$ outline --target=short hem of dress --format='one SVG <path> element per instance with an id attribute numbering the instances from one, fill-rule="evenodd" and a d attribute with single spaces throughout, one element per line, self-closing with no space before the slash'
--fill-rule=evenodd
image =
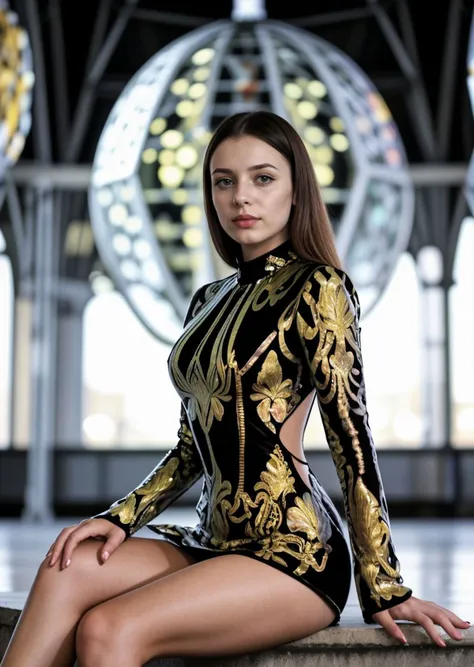
<path id="1" fill-rule="evenodd" d="M 234 550 L 226 552 L 215 551 L 201 546 L 190 546 L 184 545 L 176 541 L 162 533 L 155 530 L 155 526 L 149 524 L 148 528 L 157 535 L 157 539 L 161 539 L 176 546 L 193 555 L 193 551 L 201 552 L 205 558 L 209 558 L 234 554 L 246 556 L 275 568 L 291 577 L 303 585 L 309 588 L 327 602 L 336 615 L 333 621 L 326 627 L 333 627 L 339 624 L 344 606 L 341 610 L 328 594 L 307 582 L 302 580 L 299 576 L 288 570 L 278 563 L 267 561 L 257 556 L 252 551 L 238 550 Z"/>

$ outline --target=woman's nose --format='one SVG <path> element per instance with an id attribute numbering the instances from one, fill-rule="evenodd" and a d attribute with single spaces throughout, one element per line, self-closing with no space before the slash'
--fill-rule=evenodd
<path id="1" fill-rule="evenodd" d="M 249 195 L 244 190 L 240 189 L 234 193 L 234 197 L 233 200 L 236 205 L 240 205 L 241 206 L 249 203 Z"/>

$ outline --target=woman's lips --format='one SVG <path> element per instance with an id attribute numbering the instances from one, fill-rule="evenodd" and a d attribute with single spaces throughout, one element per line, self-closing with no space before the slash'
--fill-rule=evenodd
<path id="1" fill-rule="evenodd" d="M 240 228 L 249 228 L 253 226 L 260 219 L 256 218 L 246 218 L 242 219 L 238 219 L 234 221 L 234 224 L 238 226 Z"/>

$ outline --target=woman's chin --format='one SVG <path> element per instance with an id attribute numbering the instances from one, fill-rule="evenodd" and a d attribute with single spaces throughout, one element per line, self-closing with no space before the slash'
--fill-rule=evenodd
<path id="1" fill-rule="evenodd" d="M 227 232 L 232 239 L 239 243 L 248 244 L 258 243 L 262 239 L 258 238 L 262 235 L 256 230 L 252 229 L 245 229 L 233 228 L 231 231 L 227 230 Z"/>

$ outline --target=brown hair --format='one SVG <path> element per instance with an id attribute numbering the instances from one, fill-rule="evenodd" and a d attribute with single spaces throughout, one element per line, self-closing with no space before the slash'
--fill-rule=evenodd
<path id="1" fill-rule="evenodd" d="M 235 241 L 222 229 L 212 199 L 212 185 L 210 171 L 211 158 L 218 145 L 226 139 L 244 136 L 253 136 L 265 142 L 281 153 L 288 161 L 291 167 L 293 193 L 296 203 L 291 210 L 289 222 L 289 234 L 294 250 L 303 259 L 331 265 L 336 268 L 343 268 L 336 246 L 334 234 L 316 177 L 313 165 L 302 139 L 290 123 L 275 113 L 265 110 L 249 112 L 240 112 L 225 118 L 216 129 L 207 147 L 203 163 L 203 175 L 204 205 L 211 237 L 218 253 L 226 263 L 235 268 L 242 257 L 240 244 Z"/>

